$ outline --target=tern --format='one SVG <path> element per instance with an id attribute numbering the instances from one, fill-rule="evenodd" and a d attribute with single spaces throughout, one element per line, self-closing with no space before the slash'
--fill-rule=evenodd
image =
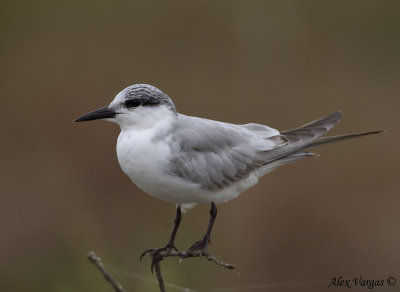
<path id="1" fill-rule="evenodd" d="M 199 203 L 211 204 L 209 223 L 204 237 L 192 245 L 185 253 L 185 258 L 197 251 L 205 251 L 210 241 L 210 235 L 217 213 L 216 204 L 229 201 L 256 184 L 259 178 L 283 165 L 318 155 L 304 150 L 313 147 L 332 142 L 379 133 L 383 131 L 373 131 L 326 137 L 322 137 L 342 119 L 342 113 L 338 111 L 291 130 L 280 131 L 261 124 L 251 123 L 240 125 L 189 116 L 178 113 L 170 97 L 156 87 L 146 84 L 136 84 L 122 90 L 109 105 L 81 116 L 74 122 L 80 122 L 101 119 L 119 124 L 121 130 L 116 146 L 118 161 L 123 171 L 140 189 L 156 198 L 176 204 L 176 214 L 174 227 L 167 245 L 162 248 L 147 250 L 142 255 L 150 251 L 158 253 L 162 251 L 177 250 L 174 241 L 181 219 L 181 213 Z"/>

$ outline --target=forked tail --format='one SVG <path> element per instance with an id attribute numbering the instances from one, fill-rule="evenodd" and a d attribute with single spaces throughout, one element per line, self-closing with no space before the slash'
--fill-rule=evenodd
<path id="1" fill-rule="evenodd" d="M 303 157 L 307 157 L 315 155 L 301 150 L 329 143 L 380 133 L 385 131 L 372 131 L 348 134 L 328 137 L 321 137 L 325 134 L 337 124 L 342 119 L 342 113 L 338 111 L 295 129 L 283 131 L 280 134 L 289 142 L 284 146 L 267 152 L 268 158 L 267 163 L 277 160 L 282 160 L 283 159 L 288 161 L 297 160 Z"/>

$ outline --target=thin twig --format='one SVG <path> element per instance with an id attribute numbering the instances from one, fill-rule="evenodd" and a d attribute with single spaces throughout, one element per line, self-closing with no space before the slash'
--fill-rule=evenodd
<path id="1" fill-rule="evenodd" d="M 158 282 L 160 288 L 160 292 L 166 292 L 165 286 L 163 278 L 161 271 L 160 262 L 156 262 L 155 265 L 155 269 Z"/>
<path id="2" fill-rule="evenodd" d="M 90 251 L 87 256 L 90 262 L 92 262 L 100 271 L 108 282 L 109 282 L 116 292 L 124 292 L 124 290 L 121 284 L 119 284 L 115 278 L 107 271 L 101 260 L 101 258 L 96 255 L 95 252 L 91 251 Z"/>
<path id="3" fill-rule="evenodd" d="M 235 265 L 226 263 L 216 258 L 216 257 L 209 253 L 205 251 L 195 251 L 187 256 L 188 257 L 203 257 L 212 262 L 220 266 L 221 267 L 228 269 L 235 269 L 236 267 Z M 155 261 L 158 262 L 167 257 L 175 257 L 186 258 L 186 252 L 184 251 L 167 250 L 158 252 L 155 248 L 154 250 L 150 252 L 152 259 L 155 255 L 158 259 L 162 258 L 160 260 Z"/>

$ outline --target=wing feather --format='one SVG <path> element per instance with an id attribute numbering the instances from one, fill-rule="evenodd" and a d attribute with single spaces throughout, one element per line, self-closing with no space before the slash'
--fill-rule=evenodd
<path id="1" fill-rule="evenodd" d="M 198 185 L 205 189 L 214 190 L 221 189 L 249 176 L 252 171 L 275 160 L 290 161 L 311 155 L 296 155 L 285 160 L 283 159 L 289 155 L 311 144 L 332 128 L 341 118 L 341 112 L 337 112 L 307 124 L 299 128 L 280 133 L 276 130 L 259 124 L 234 125 L 180 115 L 180 123 L 174 130 L 175 154 L 168 163 L 169 173 Z"/>

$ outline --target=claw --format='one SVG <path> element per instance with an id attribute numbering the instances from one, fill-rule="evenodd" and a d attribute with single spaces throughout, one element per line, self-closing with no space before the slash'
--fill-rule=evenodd
<path id="1" fill-rule="evenodd" d="M 163 257 L 159 255 L 159 252 L 161 251 L 155 251 L 154 254 L 152 252 L 152 259 L 151 268 L 151 272 L 154 273 L 154 266 L 163 259 Z"/>
<path id="2" fill-rule="evenodd" d="M 153 247 L 152 249 L 148 249 L 143 252 L 140 256 L 140 262 L 142 260 L 143 256 L 144 256 L 148 253 L 150 253 L 154 251 L 155 250 Z"/>
<path id="3" fill-rule="evenodd" d="M 163 260 L 164 256 L 160 255 L 160 253 L 164 251 L 168 251 L 172 250 L 179 251 L 173 243 L 172 244 L 168 244 L 164 247 L 160 248 L 154 248 L 145 250 L 140 256 L 140 260 L 142 260 L 143 256 L 144 256 L 148 253 L 149 253 L 152 259 L 151 270 L 152 274 L 153 272 L 154 265 Z"/>
<path id="4" fill-rule="evenodd" d="M 184 256 L 182 257 L 183 259 L 188 257 L 192 255 L 195 251 L 200 251 L 205 252 L 208 246 L 209 240 L 208 238 L 204 238 L 201 240 L 196 242 L 186 251 Z"/>

